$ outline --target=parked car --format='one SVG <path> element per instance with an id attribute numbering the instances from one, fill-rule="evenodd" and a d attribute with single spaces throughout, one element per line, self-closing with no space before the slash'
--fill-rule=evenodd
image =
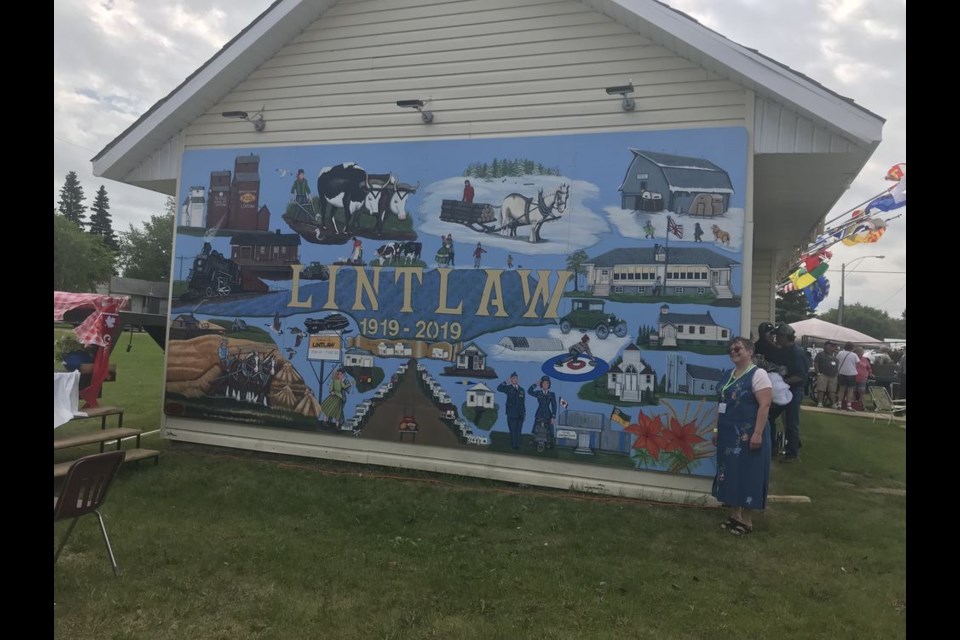
<path id="1" fill-rule="evenodd" d="M 573 298 L 571 304 L 571 311 L 559 320 L 561 332 L 565 334 L 569 333 L 572 328 L 583 329 L 593 329 L 599 339 L 606 339 L 611 331 L 618 337 L 626 337 L 628 330 L 626 322 L 618 318 L 613 314 L 609 314 L 604 311 L 605 301 L 600 299 L 582 298 Z"/>

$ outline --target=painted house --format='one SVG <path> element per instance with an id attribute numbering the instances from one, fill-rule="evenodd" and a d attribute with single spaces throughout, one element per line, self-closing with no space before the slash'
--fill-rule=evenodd
<path id="1" fill-rule="evenodd" d="M 494 391 L 483 383 L 479 383 L 469 388 L 467 393 L 466 406 L 470 407 L 493 408 L 495 403 Z"/>
<path id="2" fill-rule="evenodd" d="M 483 371 L 486 367 L 486 353 L 479 348 L 475 343 L 471 342 L 461 351 L 457 354 L 455 364 L 455 369 L 468 372 L 473 371 L 478 372 Z"/>
<path id="3" fill-rule="evenodd" d="M 622 208 L 637 211 L 670 211 L 682 215 L 686 213 L 699 216 L 712 217 L 724 214 L 729 207 L 730 197 L 734 192 L 729 174 L 709 160 L 630 148 L 633 157 L 620 187 Z"/>
<path id="4" fill-rule="evenodd" d="M 680 347 L 694 345 L 724 345 L 728 343 L 732 336 L 731 330 L 716 323 L 708 310 L 703 313 L 686 314 L 682 313 L 671 313 L 669 305 L 664 304 L 660 308 L 660 313 L 657 320 L 657 333 L 651 336 L 651 343 L 664 347 Z"/>
<path id="5" fill-rule="evenodd" d="M 716 396 L 719 392 L 719 386 L 728 377 L 729 371 L 704 366 L 689 364 L 687 360 L 687 355 L 683 353 L 671 352 L 667 354 L 665 378 L 665 392 L 672 394 L 682 394 L 698 396 Z"/>
<path id="6" fill-rule="evenodd" d="M 288 147 L 310 149 L 316 161 L 312 171 L 353 157 L 323 157 L 327 146 L 366 145 L 375 157 L 377 148 L 416 142 L 427 159 L 481 137 L 495 156 L 497 142 L 527 138 L 556 139 L 573 150 L 580 135 L 606 135 L 626 141 L 613 153 L 626 154 L 627 147 L 655 151 L 644 139 L 650 133 L 667 136 L 659 153 L 671 153 L 670 135 L 734 132 L 738 136 L 736 167 L 724 166 L 737 186 L 729 202 L 744 212 L 743 255 L 733 283 L 720 283 L 725 267 L 671 255 L 671 269 L 650 276 L 644 268 L 661 264 L 641 256 L 594 266 L 594 295 L 609 295 L 614 287 L 660 286 L 737 291 L 742 311 L 737 332 L 745 335 L 762 321 L 774 321 L 774 284 L 841 197 L 881 142 L 883 119 L 812 79 L 714 31 L 681 12 L 657 0 L 540 0 L 535 4 L 494 0 L 470 3 L 426 0 L 400 3 L 387 0 L 278 0 L 101 150 L 92 161 L 94 175 L 183 199 L 186 187 L 204 180 L 191 174 L 185 158 L 212 151 L 228 159 Z M 494 465 L 467 452 L 435 447 L 428 462 L 385 443 L 352 438 L 327 447 L 329 435 L 299 433 L 295 439 L 269 421 L 243 424 L 243 439 L 232 431 L 238 424 L 225 417 L 195 420 L 172 413 L 163 417 L 162 429 L 183 441 L 262 450 L 281 448 L 290 453 L 416 468 L 445 468 L 457 473 L 557 487 L 586 486 L 637 497 L 698 501 L 710 493 L 708 479 L 609 466 L 567 465 L 540 474 L 544 461 L 512 457 L 510 465 Z M 232 175 L 224 183 L 211 180 L 206 226 L 220 229 L 236 195 Z M 638 108 L 628 113 L 603 87 L 632 83 Z M 399 110 L 396 101 L 429 97 L 434 120 L 428 125 L 412 110 Z M 221 117 L 224 111 L 262 109 L 266 127 L 259 130 L 249 121 Z M 621 264 L 633 270 L 613 280 L 613 269 Z M 676 151 L 691 158 L 709 155 L 704 152 Z M 201 171 L 229 168 L 227 160 Z M 253 185 L 237 178 L 237 192 Z M 466 307 L 461 321 L 468 322 L 473 311 Z M 416 180 L 415 158 L 408 170 Z M 228 204 L 217 208 L 218 193 Z"/>
<path id="7" fill-rule="evenodd" d="M 196 330 L 200 329 L 200 324 L 198 319 L 192 314 L 181 314 L 173 319 L 171 326 L 173 329 L 188 330 Z"/>
<path id="8" fill-rule="evenodd" d="M 232 236 L 231 241 L 231 259 L 241 265 L 272 266 L 283 266 L 289 272 L 289 265 L 299 263 L 300 234 L 284 234 L 278 229 L 274 232 L 253 232 L 239 233 Z"/>
<path id="9" fill-rule="evenodd" d="M 368 351 L 354 347 L 347 349 L 344 353 L 344 365 L 365 368 L 372 368 L 374 365 L 374 355 Z"/>
<path id="10" fill-rule="evenodd" d="M 737 260 L 710 248 L 667 247 L 655 243 L 652 247 L 636 247 L 615 249 L 588 259 L 584 264 L 588 286 L 593 296 L 605 297 L 615 294 L 640 295 L 712 295 L 719 299 L 730 299 L 734 296 L 731 288 L 733 267 L 740 264 Z"/>
<path id="11" fill-rule="evenodd" d="M 237 233 L 231 237 L 231 259 L 241 267 L 240 272 L 241 283 L 244 290 L 254 292 L 266 292 L 270 289 L 260 279 L 274 279 L 286 277 L 290 272 L 290 265 L 299 263 L 299 248 L 301 241 L 299 234 L 282 234 L 278 228 L 274 233 L 253 231 Z"/>
<path id="12" fill-rule="evenodd" d="M 641 359 L 641 353 L 639 347 L 632 343 L 627 346 L 622 354 L 622 361 L 618 364 L 611 367 L 607 375 L 607 381 L 608 391 L 621 400 L 636 402 L 642 401 L 645 393 L 649 394 L 655 390 L 656 380 L 656 374 L 652 367 Z"/>

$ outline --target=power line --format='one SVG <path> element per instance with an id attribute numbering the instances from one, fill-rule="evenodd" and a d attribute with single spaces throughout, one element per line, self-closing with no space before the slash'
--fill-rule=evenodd
<path id="1" fill-rule="evenodd" d="M 906 285 L 904 285 L 901 287 L 895 292 L 880 304 L 880 307 L 884 305 L 890 300 L 897 295 L 904 289 Z"/>
<path id="2" fill-rule="evenodd" d="M 70 141 L 54 136 L 55 140 L 59 141 L 63 143 L 71 145 L 92 153 L 96 154 L 97 151 L 88 148 Z"/>

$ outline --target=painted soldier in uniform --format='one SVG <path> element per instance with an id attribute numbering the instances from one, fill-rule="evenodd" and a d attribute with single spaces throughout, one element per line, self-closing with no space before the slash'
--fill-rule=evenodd
<path id="1" fill-rule="evenodd" d="M 506 395 L 506 415 L 511 438 L 511 447 L 515 450 L 520 448 L 521 436 L 525 414 L 525 396 L 524 389 L 519 385 L 517 372 L 512 372 L 508 380 L 501 382 L 496 389 Z"/>

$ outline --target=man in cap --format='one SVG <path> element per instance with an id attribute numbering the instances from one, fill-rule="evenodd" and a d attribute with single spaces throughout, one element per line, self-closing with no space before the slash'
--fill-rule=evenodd
<path id="1" fill-rule="evenodd" d="M 785 417 L 785 454 L 780 462 L 795 462 L 799 460 L 799 444 L 800 408 L 809 371 L 808 361 L 803 349 L 796 345 L 796 332 L 789 324 L 782 324 L 775 329 L 777 346 L 782 349 L 785 372 L 783 376 L 784 380 L 790 387 L 793 397 L 789 404 L 784 406 L 776 405 L 771 406 L 770 414 L 771 436 L 776 443 L 776 418 L 783 413 Z"/>
<path id="2" fill-rule="evenodd" d="M 515 450 L 520 448 L 522 428 L 525 417 L 525 396 L 524 389 L 519 385 L 517 372 L 512 372 L 509 378 L 498 385 L 497 390 L 506 395 L 506 415 L 511 438 L 511 447 Z"/>
<path id="3" fill-rule="evenodd" d="M 765 369 L 769 369 L 771 365 L 777 367 L 783 365 L 783 352 L 777 345 L 775 341 L 774 332 L 775 328 L 773 324 L 769 322 L 762 322 L 758 327 L 758 338 L 755 344 L 755 348 L 754 355 L 757 360 L 757 365 Z"/>
<path id="4" fill-rule="evenodd" d="M 814 357 L 814 370 L 817 376 L 816 383 L 817 400 L 825 407 L 832 408 L 837 401 L 837 393 L 839 366 L 837 355 L 838 346 L 834 341 L 828 341 L 821 352 Z"/>
<path id="5" fill-rule="evenodd" d="M 538 451 L 542 451 L 546 448 L 554 448 L 554 427 L 557 410 L 557 399 L 555 394 L 551 389 L 551 380 L 549 376 L 543 374 L 538 385 L 533 383 L 527 392 L 538 401 L 533 430 L 534 438 Z"/>

